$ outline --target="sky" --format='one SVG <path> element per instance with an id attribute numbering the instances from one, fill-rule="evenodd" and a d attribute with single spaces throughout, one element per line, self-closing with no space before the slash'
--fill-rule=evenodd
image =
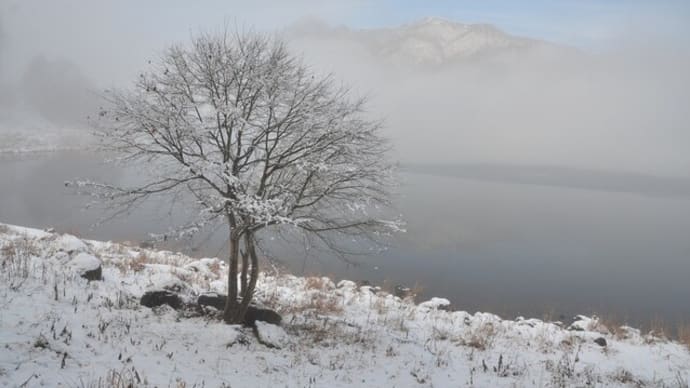
<path id="1" fill-rule="evenodd" d="M 414 20 L 426 15 L 438 15 L 451 19 L 471 23 L 487 23 L 495 25 L 510 33 L 586 48 L 606 46 L 614 43 L 623 35 L 629 34 L 633 30 L 640 32 L 651 33 L 673 39 L 687 39 L 690 28 L 688 21 L 690 14 L 690 2 L 679 0 L 538 0 L 522 1 L 500 0 L 455 0 L 419 1 L 402 0 L 398 1 L 370 2 L 371 12 L 364 12 L 353 16 L 352 22 L 358 26 L 369 27 L 400 24 Z"/>
<path id="2" fill-rule="evenodd" d="M 445 74 L 408 76 L 388 71 L 359 48 L 338 46 L 342 41 L 309 41 L 302 47 L 314 64 L 324 65 L 348 82 L 363 85 L 377 98 L 373 103 L 389 123 L 388 131 L 404 161 L 539 163 L 690 175 L 688 112 L 690 80 L 685 66 L 690 64 L 690 0 L 540 0 L 526 1 L 504 0 L 348 0 L 243 1 L 225 0 L 191 1 L 169 0 L 100 2 L 89 0 L 38 1 L 34 0 L 0 0 L 0 126 L 16 125 L 18 112 L 31 111 L 54 124 L 64 126 L 83 124 L 80 118 L 96 109 L 99 89 L 126 86 L 169 45 L 187 41 L 196 33 L 220 28 L 225 24 L 236 24 L 267 31 L 279 31 L 303 20 L 322 20 L 334 28 L 365 29 L 392 28 L 432 16 L 460 22 L 492 24 L 512 35 L 530 37 L 572 47 L 597 56 L 546 62 L 535 57 L 491 71 L 481 65 Z M 411 151 L 421 148 L 424 152 L 413 157 Z M 425 129 L 424 141 L 420 142 L 420 128 Z M 421 91 L 426 94 L 423 100 L 416 98 Z"/>
<path id="3" fill-rule="evenodd" d="M 337 1 L 333 0 L 298 0 L 292 1 L 258 0 L 254 1 L 212 0 L 194 2 L 173 0 L 99 2 L 82 0 L 46 1 L 28 0 L 0 0 L 0 66 L 4 66 L 5 73 L 23 69 L 37 54 L 51 58 L 66 57 L 100 78 L 99 69 L 115 66 L 128 69 L 138 68 L 143 58 L 173 42 L 186 41 L 191 33 L 231 22 L 267 30 L 279 29 L 307 18 L 317 18 L 333 25 L 343 25 L 353 28 L 391 27 L 432 16 L 468 23 L 490 23 L 510 33 L 588 49 L 600 49 L 616 45 L 623 38 L 634 34 L 657 37 L 661 41 L 690 43 L 690 2 L 683 0 L 539 0 L 525 1 L 503 0 L 383 0 L 379 1 L 365 0 Z"/>
<path id="4" fill-rule="evenodd" d="M 667 40 L 688 41 L 690 34 L 690 2 L 683 0 L 539 0 L 524 1 L 504 0 L 356 0 L 346 1 L 324 0 L 302 0 L 288 1 L 260 0 L 254 1 L 212 0 L 192 2 L 179 0 L 97 2 L 82 0 L 47 1 L 27 0 L 0 0 L 0 28 L 3 45 L 11 47 L 21 59 L 36 52 L 61 53 L 71 56 L 95 52 L 107 57 L 107 47 L 116 55 L 127 46 L 131 55 L 146 53 L 171 41 L 185 40 L 190 32 L 219 25 L 226 21 L 237 22 L 263 29 L 280 28 L 305 18 L 318 18 L 332 24 L 341 24 L 356 28 L 372 28 L 398 25 L 430 16 L 437 16 L 463 22 L 492 24 L 510 33 L 586 48 L 608 47 L 630 33 L 659 36 Z"/>

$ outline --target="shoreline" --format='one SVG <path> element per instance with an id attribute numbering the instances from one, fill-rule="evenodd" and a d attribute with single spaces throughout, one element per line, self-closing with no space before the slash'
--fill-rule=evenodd
<path id="1" fill-rule="evenodd" d="M 167 306 L 147 308 L 138 303 L 145 291 L 176 288 L 185 299 L 209 292 L 223 293 L 227 277 L 224 262 L 212 258 L 194 259 L 181 254 L 130 247 L 115 243 L 86 240 L 37 230 L 0 224 L 0 244 L 4 269 L 0 291 L 2 346 L 0 350 L 0 385 L 17 386 L 30 379 L 31 385 L 43 382 L 88 383 L 117 374 L 140 375 L 134 386 L 189 384 L 257 386 L 284 384 L 291 386 L 459 386 L 564 386 L 592 383 L 609 386 L 677 386 L 690 380 L 690 349 L 685 345 L 628 327 L 608 328 L 598 319 L 579 315 L 571 326 L 527 318 L 504 320 L 494 314 L 444 310 L 450 301 L 438 297 L 418 304 L 350 281 L 334 282 L 327 278 L 261 274 L 255 300 L 279 312 L 283 318 L 281 326 L 263 324 L 259 331 L 225 324 L 205 316 L 189 317 Z M 79 276 L 76 260 L 83 265 L 85 256 L 96 258 L 102 268 L 103 280 L 89 282 Z"/>

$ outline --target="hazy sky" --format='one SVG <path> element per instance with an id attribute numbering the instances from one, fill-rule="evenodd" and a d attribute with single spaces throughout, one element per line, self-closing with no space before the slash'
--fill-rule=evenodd
<path id="1" fill-rule="evenodd" d="M 193 33 L 221 27 L 225 23 L 236 23 L 264 30 L 279 30 L 305 19 L 320 19 L 333 26 L 343 25 L 351 29 L 393 27 L 434 15 L 461 22 L 492 24 L 511 34 L 530 37 L 579 48 L 585 56 L 547 61 L 531 58 L 494 67 L 470 66 L 444 73 L 409 75 L 390 71 L 360 47 L 338 45 L 341 41 L 311 40 L 299 46 L 314 65 L 320 65 L 374 96 L 373 106 L 386 120 L 401 161 L 535 163 L 650 172 L 690 176 L 690 115 L 688 109 L 690 82 L 690 0 L 559 0 L 516 1 L 512 0 L 365 0 L 337 1 L 333 0 L 177 1 L 0 0 L 0 125 L 21 112 L 37 112 L 44 119 L 62 126 L 76 124 L 95 108 L 96 95 L 101 88 L 127 85 L 160 51 L 172 43 L 186 42 Z"/>
<path id="2" fill-rule="evenodd" d="M 662 37 L 666 40 L 689 42 L 690 37 L 690 2 L 683 0 L 537 0 L 525 1 L 503 0 L 385 0 L 381 1 L 361 0 L 340 1 L 330 0 L 304 0 L 288 1 L 266 0 L 247 1 L 217 0 L 192 2 L 177 0 L 138 1 L 128 0 L 107 2 L 84 0 L 43 1 L 29 0 L 0 0 L 0 44 L 0 61 L 24 65 L 36 55 L 69 58 L 90 73 L 104 73 L 98 68 L 117 66 L 129 69 L 156 50 L 173 41 L 184 41 L 192 32 L 217 26 L 228 20 L 268 29 L 283 27 L 303 18 L 315 17 L 333 24 L 343 24 L 355 28 L 393 26 L 430 16 L 440 16 L 458 21 L 488 23 L 493 24 L 508 32 L 588 48 L 606 47 L 631 34 Z"/>

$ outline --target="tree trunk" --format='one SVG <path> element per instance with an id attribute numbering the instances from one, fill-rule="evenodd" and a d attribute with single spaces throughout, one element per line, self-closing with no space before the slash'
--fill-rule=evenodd
<path id="1" fill-rule="evenodd" d="M 244 294 L 245 290 L 247 290 L 247 280 L 249 263 L 248 262 L 248 254 L 246 250 L 244 251 L 240 250 L 240 255 L 242 259 L 241 265 L 240 288 L 240 295 Z"/>
<path id="2" fill-rule="evenodd" d="M 258 278 L 259 272 L 258 258 L 256 254 L 254 239 L 254 234 L 250 232 L 247 232 L 244 237 L 247 250 L 246 254 L 251 260 L 251 270 L 249 274 L 249 281 L 245 289 L 243 289 L 242 298 L 239 310 L 239 315 L 243 320 L 251 300 L 252 301 L 254 292 Z"/>
<path id="3" fill-rule="evenodd" d="M 240 306 L 238 303 L 238 266 L 239 246 L 240 238 L 235 229 L 231 227 L 229 242 L 230 253 L 229 260 L 228 283 L 228 295 L 223 314 L 224 321 L 231 324 L 240 323 L 243 317 L 239 317 L 240 310 Z"/>

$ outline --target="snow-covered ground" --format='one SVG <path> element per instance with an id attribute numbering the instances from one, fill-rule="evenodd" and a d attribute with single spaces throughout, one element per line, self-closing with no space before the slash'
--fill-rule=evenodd
<path id="1" fill-rule="evenodd" d="M 218 259 L 194 259 L 176 253 L 151 251 L 118 244 L 81 240 L 75 237 L 0 224 L 0 386 L 126 387 L 130 386 L 185 387 L 415 387 L 646 386 L 687 387 L 690 380 L 690 352 L 684 345 L 645 334 L 628 327 L 610 331 L 595 319 L 582 317 L 568 327 L 535 319 L 503 320 L 493 314 L 443 311 L 448 301 L 438 298 L 417 305 L 374 288 L 345 281 L 335 284 L 327 278 L 303 278 L 290 275 L 261 274 L 256 300 L 284 315 L 282 327 L 258 322 L 259 341 L 250 328 L 226 325 L 208 316 L 196 316 L 164 306 L 151 309 L 138 304 L 145 290 L 176 289 L 192 303 L 196 295 L 206 292 L 225 293 L 226 266 Z M 78 275 L 101 261 L 103 281 L 87 281 Z"/>

